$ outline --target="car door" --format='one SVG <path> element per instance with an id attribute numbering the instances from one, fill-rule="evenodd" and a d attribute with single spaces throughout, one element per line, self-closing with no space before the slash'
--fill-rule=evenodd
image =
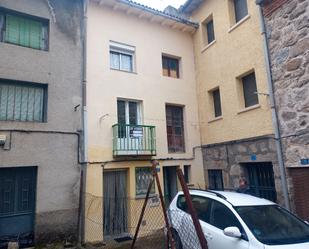
<path id="1" fill-rule="evenodd" d="M 249 243 L 247 237 L 241 224 L 237 218 L 231 210 L 227 206 L 220 202 L 212 199 L 211 206 L 211 210 L 208 222 L 201 221 L 202 228 L 204 233 L 207 240 L 209 249 L 223 249 L 227 248 L 240 249 L 249 249 Z M 240 238 L 234 238 L 225 236 L 223 230 L 228 227 L 238 227 L 242 234 L 243 234 L 243 238 L 239 239 Z"/>

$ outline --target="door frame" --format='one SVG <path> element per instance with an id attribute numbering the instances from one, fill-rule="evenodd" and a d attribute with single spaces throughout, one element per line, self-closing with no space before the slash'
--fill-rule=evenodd
<path id="1" fill-rule="evenodd" d="M 129 180 L 130 180 L 129 175 L 129 168 L 125 168 L 105 169 L 103 167 L 102 174 L 102 178 L 103 182 L 102 187 L 103 191 L 103 203 L 105 194 L 104 187 L 104 173 L 121 172 L 125 172 L 126 182 L 125 189 L 126 187 L 126 197 L 129 199 L 128 191 L 130 190 L 129 187 L 130 187 Z M 126 204 L 127 206 L 127 218 L 126 216 L 127 222 L 127 226 L 128 224 L 127 231 L 123 233 L 125 234 L 113 235 L 105 235 L 104 233 L 104 219 L 102 225 L 103 227 L 103 237 L 121 237 L 121 235 L 127 234 L 129 231 L 130 224 L 128 223 L 130 222 L 129 215 L 129 202 L 128 200 Z M 102 214 L 103 220 L 104 218 L 104 202 L 103 204 L 102 209 Z"/>
<path id="2" fill-rule="evenodd" d="M 37 216 L 36 218 L 37 204 L 37 199 L 38 185 L 38 181 L 39 167 L 37 166 L 11 166 L 13 167 L 7 166 L 3 166 L 5 167 L 0 167 L 0 172 L 2 168 L 3 169 L 9 169 L 13 170 L 22 169 L 28 169 L 32 168 L 33 170 L 33 178 L 34 176 L 33 183 L 33 207 L 31 216 L 32 224 L 31 223 L 33 234 L 33 245 L 35 245 L 36 229 L 36 222 Z M 32 246 L 31 244 L 30 246 Z"/>

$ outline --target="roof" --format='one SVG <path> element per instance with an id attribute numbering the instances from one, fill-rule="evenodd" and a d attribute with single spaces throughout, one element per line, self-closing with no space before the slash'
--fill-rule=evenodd
<path id="1" fill-rule="evenodd" d="M 234 206 L 254 206 L 271 205 L 276 204 L 268 200 L 250 195 L 235 192 L 225 191 L 212 191 L 210 192 L 202 190 L 190 190 L 190 193 L 207 197 L 216 197 L 213 199 L 221 200 L 219 199 L 224 199 Z M 216 196 L 216 192 L 217 193 L 223 197 Z"/>
<path id="2" fill-rule="evenodd" d="M 179 9 L 180 12 L 186 14 L 191 14 L 195 9 L 199 7 L 199 5 L 204 1 L 202 0 L 187 0 Z"/>
<path id="3" fill-rule="evenodd" d="M 180 22 L 193 27 L 198 28 L 199 24 L 195 22 L 191 21 L 185 17 L 183 17 L 179 15 L 178 16 L 167 13 L 163 11 L 158 10 L 142 4 L 136 2 L 131 0 L 117 0 L 118 2 L 126 4 L 132 7 L 140 9 L 166 18 L 171 19 L 175 21 Z"/>

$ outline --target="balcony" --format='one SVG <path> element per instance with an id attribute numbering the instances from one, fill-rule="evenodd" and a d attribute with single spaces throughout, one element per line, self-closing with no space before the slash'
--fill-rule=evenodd
<path id="1" fill-rule="evenodd" d="M 152 156 L 156 155 L 156 141 L 155 126 L 137 125 L 116 124 L 112 126 L 113 130 L 113 153 L 114 157 L 121 156 Z"/>

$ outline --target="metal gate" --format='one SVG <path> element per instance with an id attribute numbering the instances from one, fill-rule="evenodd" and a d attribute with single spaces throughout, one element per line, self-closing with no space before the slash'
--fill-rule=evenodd
<path id="1" fill-rule="evenodd" d="M 19 241 L 20 246 L 28 246 L 33 244 L 34 232 L 35 197 L 36 191 L 36 179 L 37 171 L 36 167 L 19 167 L 17 168 L 1 168 L 0 171 L 0 248 L 6 245 L 7 242 L 12 241 Z"/>
<path id="2" fill-rule="evenodd" d="M 271 162 L 266 162 L 264 163 L 252 163 L 246 164 L 247 170 L 248 172 L 250 189 L 253 195 L 267 199 L 276 202 L 277 198 L 277 195 L 275 187 L 274 175 L 273 166 Z"/>

